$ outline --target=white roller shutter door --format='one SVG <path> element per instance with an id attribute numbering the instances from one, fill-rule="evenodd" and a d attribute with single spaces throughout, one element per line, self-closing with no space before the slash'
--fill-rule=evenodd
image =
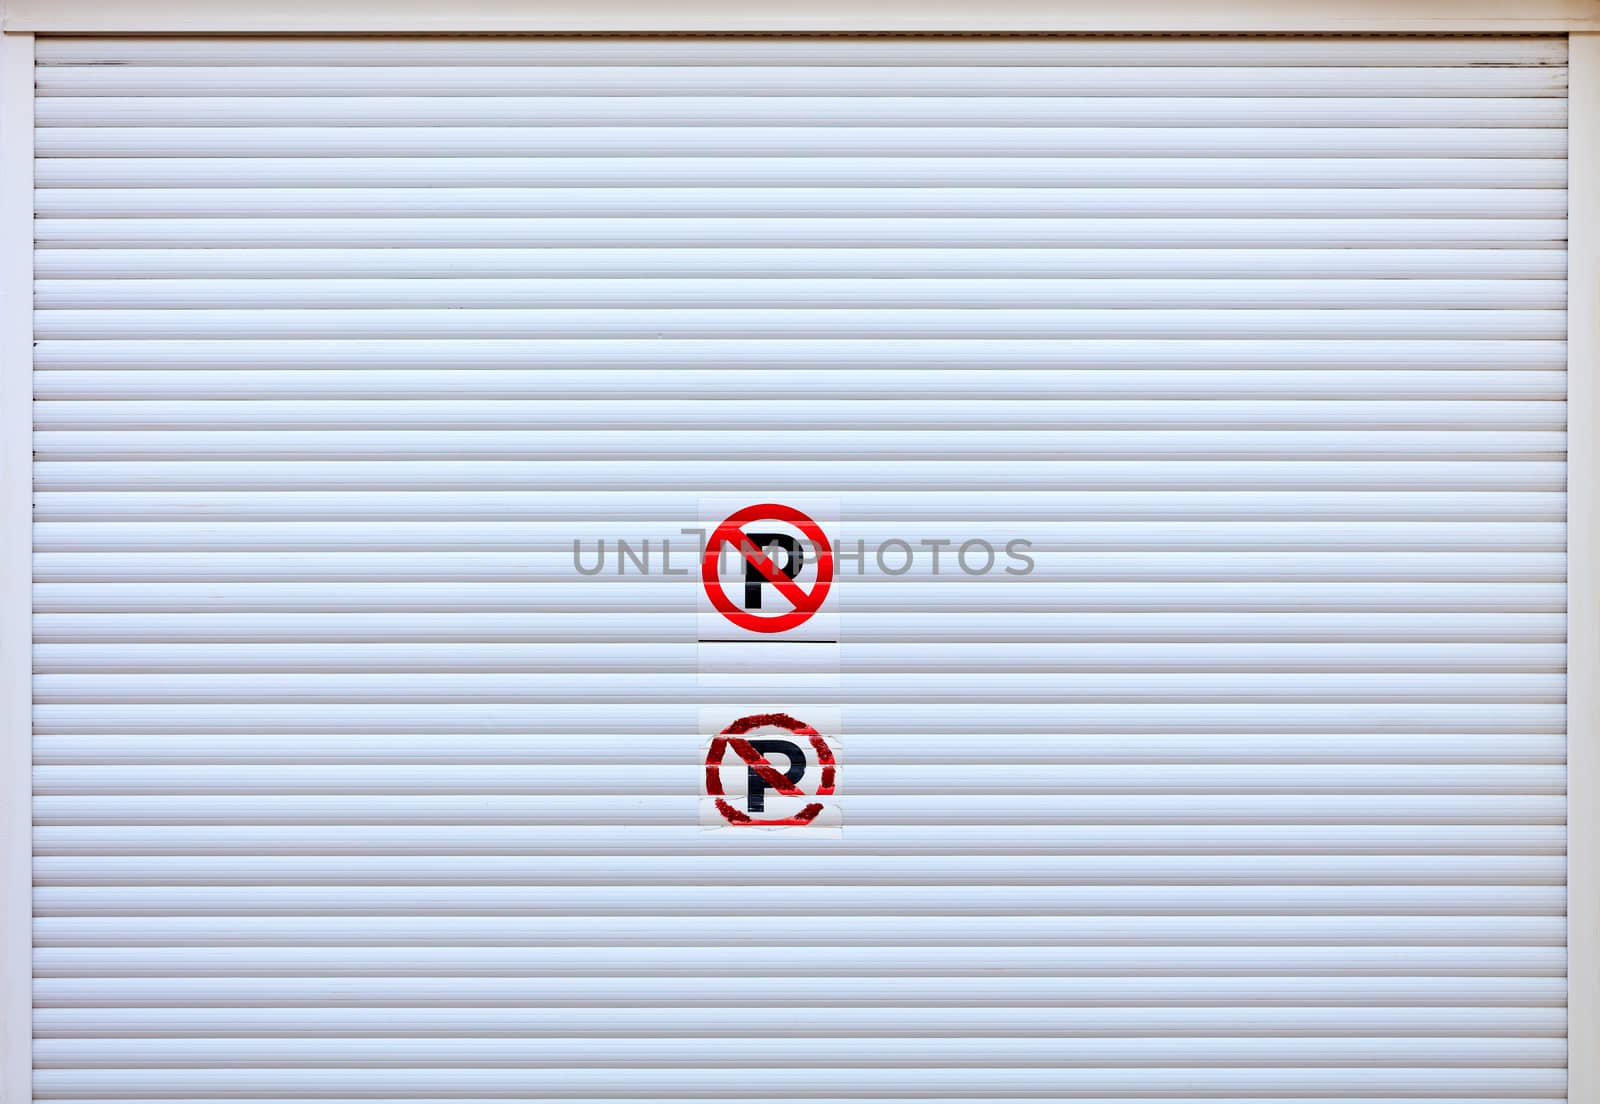
<path id="1" fill-rule="evenodd" d="M 690 40 L 57 38 L 38 41 L 37 1092 L 45 1100 L 875 1099 L 1542 1101 L 1563 1097 L 1564 43 L 1557 39 Z M 700 830 L 697 709 L 731 694 L 698 680 L 693 581 L 575 575 L 572 539 L 674 537 L 708 494 L 832 496 L 852 539 L 1031 538 L 1034 575 L 842 577 L 840 684 L 804 692 L 843 711 L 842 837 Z"/>

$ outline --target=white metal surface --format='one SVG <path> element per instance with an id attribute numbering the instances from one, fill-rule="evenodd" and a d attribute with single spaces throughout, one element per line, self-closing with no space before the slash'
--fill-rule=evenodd
<path id="1" fill-rule="evenodd" d="M 1547 1100 L 1564 1095 L 1564 49 L 1554 40 L 743 43 L 41 40 L 36 718 L 38 1096 L 60 1100 L 917 1098 Z M 664 538 L 695 522 L 702 492 L 835 495 L 848 539 L 1033 539 L 1034 576 L 843 577 L 839 682 L 783 695 L 844 708 L 843 839 L 705 835 L 695 824 L 697 703 L 762 694 L 697 682 L 692 580 L 576 576 L 570 540 Z"/>

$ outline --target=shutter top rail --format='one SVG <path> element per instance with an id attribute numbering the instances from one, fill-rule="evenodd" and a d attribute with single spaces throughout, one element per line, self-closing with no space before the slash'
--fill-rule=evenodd
<path id="1" fill-rule="evenodd" d="M 692 0 L 667 6 L 642 0 L 605 0 L 579 5 L 540 0 L 465 0 L 445 6 L 426 0 L 281 0 L 273 4 L 240 4 L 224 0 L 168 0 L 158 5 L 121 0 L 7 0 L 3 27 L 14 32 L 99 34 L 496 33 L 577 34 L 1308 34 L 1551 34 L 1600 30 L 1600 0 L 1302 0 L 1288 5 L 1277 0 L 1125 0 L 1115 5 L 1086 0 L 995 0 L 982 4 L 940 0 L 817 0 L 804 4 L 754 4 L 732 0 Z"/>

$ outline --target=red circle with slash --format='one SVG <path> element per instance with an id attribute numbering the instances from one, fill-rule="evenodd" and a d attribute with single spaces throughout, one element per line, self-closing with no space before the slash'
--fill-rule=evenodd
<path id="1" fill-rule="evenodd" d="M 743 508 L 726 518 L 709 537 L 702 563 L 702 582 L 712 606 L 736 626 L 751 631 L 771 634 L 793 629 L 811 618 L 826 599 L 834 578 L 834 560 L 829 541 L 819 524 L 799 510 L 778 503 L 764 503 Z M 744 529 L 750 522 L 774 519 L 798 529 L 817 549 L 817 578 L 809 592 L 779 570 L 751 540 Z M 769 617 L 753 614 L 736 606 L 725 594 L 719 576 L 720 555 L 724 544 L 731 544 L 794 608 L 778 616 Z"/>
<path id="2" fill-rule="evenodd" d="M 705 765 L 705 782 L 707 794 L 713 797 L 718 811 L 732 824 L 743 826 L 800 826 L 812 823 L 825 807 L 821 802 L 811 802 L 792 816 L 779 819 L 756 819 L 727 802 L 720 774 L 723 758 L 730 747 L 738 755 L 744 766 L 757 773 L 769 787 L 783 796 L 807 797 L 742 736 L 756 728 L 777 727 L 807 739 L 815 751 L 822 778 L 814 797 L 831 796 L 835 790 L 837 765 L 831 750 L 822 736 L 811 726 L 787 714 L 771 713 L 747 716 L 733 722 L 710 742 Z"/>

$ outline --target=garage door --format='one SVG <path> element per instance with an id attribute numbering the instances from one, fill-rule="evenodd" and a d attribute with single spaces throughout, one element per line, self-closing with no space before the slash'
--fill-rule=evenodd
<path id="1" fill-rule="evenodd" d="M 46 1100 L 999 1100 L 1544 1100 L 1564 1095 L 1563 826 L 1564 47 L 1560 39 L 52 39 L 38 41 L 37 1086 Z M 841 558 L 818 678 L 709 678 L 698 576 L 588 568 L 602 543 L 681 540 L 718 503 L 835 503 Z M 826 718 L 841 758 L 827 831 L 702 825 L 706 711 L 750 706 Z M 1032 569 L 932 572 L 927 551 L 1023 540 Z"/>

